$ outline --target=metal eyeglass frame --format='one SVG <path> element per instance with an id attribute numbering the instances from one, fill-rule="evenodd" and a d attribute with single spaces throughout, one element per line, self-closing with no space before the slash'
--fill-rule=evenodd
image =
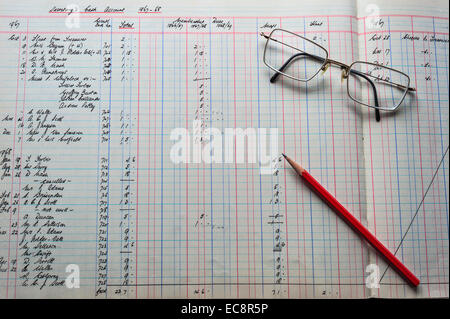
<path id="1" fill-rule="evenodd" d="M 341 62 L 328 58 L 328 52 L 324 47 L 317 43 L 304 37 L 290 31 L 278 28 L 271 31 L 271 32 L 268 36 L 262 32 L 259 34 L 267 39 L 267 41 L 264 49 L 263 58 L 264 64 L 276 73 L 271 77 L 270 82 L 274 83 L 280 74 L 298 81 L 305 82 L 309 81 L 317 75 L 322 70 L 324 73 L 330 65 L 335 65 L 341 68 L 342 72 L 342 79 L 347 79 L 347 94 L 352 100 L 358 103 L 375 109 L 376 120 L 380 122 L 380 110 L 387 111 L 395 111 L 400 106 L 408 92 L 416 91 L 416 88 L 409 87 L 410 79 L 408 75 L 398 70 L 366 61 L 355 61 L 349 65 L 347 65 Z M 283 72 L 286 67 L 297 58 L 305 56 L 323 62 L 317 72 L 307 79 L 303 79 L 297 78 Z M 385 108 L 379 106 L 377 90 L 374 82 L 370 79 L 371 77 L 378 81 L 385 82 L 405 90 L 399 102 L 392 108 Z M 350 73 L 363 78 L 369 82 L 374 92 L 374 106 L 355 99 L 350 93 L 348 77 Z M 275 41 L 300 52 L 289 57 L 278 70 L 266 62 L 266 52 L 269 42 L 270 41 Z M 303 51 L 295 47 L 272 38 L 272 34 L 276 31 L 283 31 L 298 37 L 321 48 L 326 53 L 325 57 L 314 55 Z M 388 70 L 397 72 L 406 77 L 408 82 L 406 86 L 383 79 L 352 69 L 353 66 L 358 63 L 362 63 L 384 68 Z"/>

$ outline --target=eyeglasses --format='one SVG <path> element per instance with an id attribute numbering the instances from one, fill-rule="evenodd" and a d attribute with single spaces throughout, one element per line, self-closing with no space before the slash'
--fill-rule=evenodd
<path id="1" fill-rule="evenodd" d="M 275 29 L 268 35 L 261 33 L 267 40 L 264 50 L 263 60 L 266 65 L 275 72 L 269 82 L 274 83 L 280 75 L 302 82 L 311 81 L 321 70 L 325 72 L 330 65 L 336 65 L 342 69 L 342 80 L 347 79 L 347 93 L 352 100 L 358 103 L 375 109 L 376 120 L 380 121 L 380 111 L 394 111 L 400 106 L 408 92 L 417 91 L 413 88 L 409 87 L 410 79 L 408 75 L 397 70 L 378 64 L 360 61 L 356 61 L 349 65 L 328 58 L 328 51 L 320 45 L 306 38 L 289 31 L 281 29 Z"/>

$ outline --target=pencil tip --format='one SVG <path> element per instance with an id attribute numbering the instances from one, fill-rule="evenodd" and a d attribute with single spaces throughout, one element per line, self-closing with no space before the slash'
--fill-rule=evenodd
<path id="1" fill-rule="evenodd" d="M 290 158 L 288 157 L 283 153 L 281 153 L 289 164 L 297 171 L 299 175 L 302 175 L 305 170 L 301 167 L 301 165 L 297 163 Z"/>

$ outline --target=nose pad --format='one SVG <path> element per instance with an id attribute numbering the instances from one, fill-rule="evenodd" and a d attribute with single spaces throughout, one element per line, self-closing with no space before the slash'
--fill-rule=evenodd
<path id="1" fill-rule="evenodd" d="M 322 75 L 326 72 L 330 64 L 329 63 L 325 64 L 321 69 L 322 71 Z"/>
<path id="2" fill-rule="evenodd" d="M 343 83 L 346 78 L 347 80 L 349 73 L 348 75 L 349 71 L 344 68 L 342 68 L 341 75 L 341 83 Z"/>

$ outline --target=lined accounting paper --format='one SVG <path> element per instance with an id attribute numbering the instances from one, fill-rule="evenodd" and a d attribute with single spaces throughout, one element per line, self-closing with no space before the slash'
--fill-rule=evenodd
<path id="1" fill-rule="evenodd" d="M 449 55 L 448 4 L 444 1 L 428 2 L 342 1 L 315 1 L 299 5 L 279 0 L 275 5 L 253 1 L 206 2 L 162 1 L 152 2 L 18 1 L 0 6 L 0 298 L 297 298 L 448 297 L 449 107 L 448 59 Z M 261 60 L 266 40 L 259 33 L 268 33 L 275 28 L 282 28 L 310 38 L 328 50 L 331 58 L 348 64 L 359 59 L 391 67 L 408 74 L 417 93 L 407 95 L 397 113 L 382 112 L 380 122 L 375 121 L 374 111 L 351 101 L 338 69 L 330 68 L 306 84 L 286 78 L 270 84 L 271 71 Z M 412 289 L 308 188 L 279 157 L 282 151 L 301 163 L 360 220 L 422 281 L 417 289 Z M 226 132 L 230 129 L 251 129 L 258 133 L 258 154 L 274 145 L 277 154 L 264 168 L 260 161 L 238 161 L 237 141 L 226 147 Z M 195 146 L 211 145 L 212 132 L 219 132 L 214 138 L 223 139 L 223 160 L 207 161 L 196 158 Z M 177 140 L 178 132 L 189 132 L 188 140 Z M 271 133 L 270 137 L 261 146 L 261 132 Z M 206 159 L 213 152 L 202 149 Z M 181 155 L 184 144 L 191 150 Z"/>

